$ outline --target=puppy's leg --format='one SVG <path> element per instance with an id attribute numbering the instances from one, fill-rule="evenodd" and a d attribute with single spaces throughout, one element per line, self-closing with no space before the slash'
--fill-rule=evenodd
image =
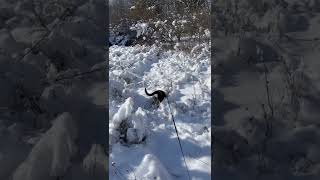
<path id="1" fill-rule="evenodd" d="M 160 104 L 159 100 L 155 97 L 153 97 L 153 105 L 155 108 L 159 108 Z"/>

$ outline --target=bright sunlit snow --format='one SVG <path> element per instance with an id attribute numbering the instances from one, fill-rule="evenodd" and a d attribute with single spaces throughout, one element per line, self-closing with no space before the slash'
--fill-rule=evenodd
<path id="1" fill-rule="evenodd" d="M 188 53 L 177 50 L 166 51 L 156 46 L 142 46 L 138 45 L 129 47 L 115 45 L 110 47 L 109 78 L 109 113 L 109 145 L 110 149 L 109 160 L 109 176 L 111 180 L 128 179 L 187 180 L 188 176 L 178 142 L 170 112 L 173 113 L 192 180 L 209 180 L 211 176 L 211 142 L 211 105 L 210 50 L 208 46 L 203 44 L 195 47 Z M 170 107 L 165 99 L 158 108 L 152 105 L 152 97 L 145 96 L 144 87 L 150 92 L 161 89 L 168 94 Z"/>

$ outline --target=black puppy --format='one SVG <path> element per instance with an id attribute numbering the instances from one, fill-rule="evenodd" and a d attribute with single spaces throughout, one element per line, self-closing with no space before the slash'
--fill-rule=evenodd
<path id="1" fill-rule="evenodd" d="M 151 96 L 157 95 L 156 96 L 157 104 L 159 105 L 164 99 L 166 96 L 165 92 L 161 90 L 157 90 L 150 94 L 147 92 L 146 87 L 145 90 L 146 95 Z"/>

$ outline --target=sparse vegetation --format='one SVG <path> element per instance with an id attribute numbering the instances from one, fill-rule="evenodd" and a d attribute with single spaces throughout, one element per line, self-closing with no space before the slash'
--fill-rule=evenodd
<path id="1" fill-rule="evenodd" d="M 213 3 L 213 25 L 214 43 L 213 72 L 219 78 L 215 82 L 216 90 L 223 99 L 216 98 L 216 108 L 222 111 L 223 116 L 216 116 L 213 122 L 215 126 L 213 145 L 213 166 L 218 174 L 222 167 L 226 169 L 232 168 L 233 177 L 239 179 L 257 178 L 261 179 L 273 177 L 283 179 L 287 177 L 298 177 L 304 178 L 318 177 L 319 171 L 315 168 L 320 161 L 311 161 L 309 153 L 316 143 L 309 139 L 302 140 L 308 133 L 313 134 L 315 139 L 320 136 L 315 134 L 317 123 L 311 119 L 319 117 L 319 113 L 313 111 L 312 105 L 318 104 L 310 98 L 319 99 L 319 89 L 315 88 L 318 80 L 312 77 L 318 73 L 313 66 L 317 53 L 313 50 L 315 41 L 320 34 L 311 31 L 319 25 L 315 22 L 320 16 L 316 1 L 298 1 L 274 0 L 268 1 L 260 0 L 256 1 L 248 0 L 227 1 L 219 0 Z M 310 3 L 316 6 L 310 9 Z M 243 176 L 243 171 L 249 172 Z M 223 175 L 215 178 L 223 178 Z"/>
<path id="2" fill-rule="evenodd" d="M 133 37 L 131 35 L 126 38 L 133 38 L 135 44 L 158 44 L 173 48 L 177 42 L 180 44 L 180 48 L 185 48 L 191 50 L 196 43 L 209 42 L 210 36 L 210 2 L 205 0 L 191 1 L 157 1 L 149 0 L 145 1 L 139 0 L 125 1 L 125 3 L 120 1 L 112 5 L 114 10 L 111 13 L 111 31 L 117 32 L 116 37 L 117 35 L 124 36 L 130 34 L 130 28 L 137 32 L 137 36 Z M 121 18 L 116 16 L 121 12 Z M 116 44 L 120 42 L 112 42 Z"/>

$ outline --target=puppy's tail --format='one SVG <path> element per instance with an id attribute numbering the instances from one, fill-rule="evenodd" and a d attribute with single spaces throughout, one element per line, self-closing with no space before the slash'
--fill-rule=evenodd
<path id="1" fill-rule="evenodd" d="M 150 94 L 147 92 L 146 87 L 145 90 L 146 95 L 151 96 L 152 96 L 156 93 L 154 92 Z"/>

